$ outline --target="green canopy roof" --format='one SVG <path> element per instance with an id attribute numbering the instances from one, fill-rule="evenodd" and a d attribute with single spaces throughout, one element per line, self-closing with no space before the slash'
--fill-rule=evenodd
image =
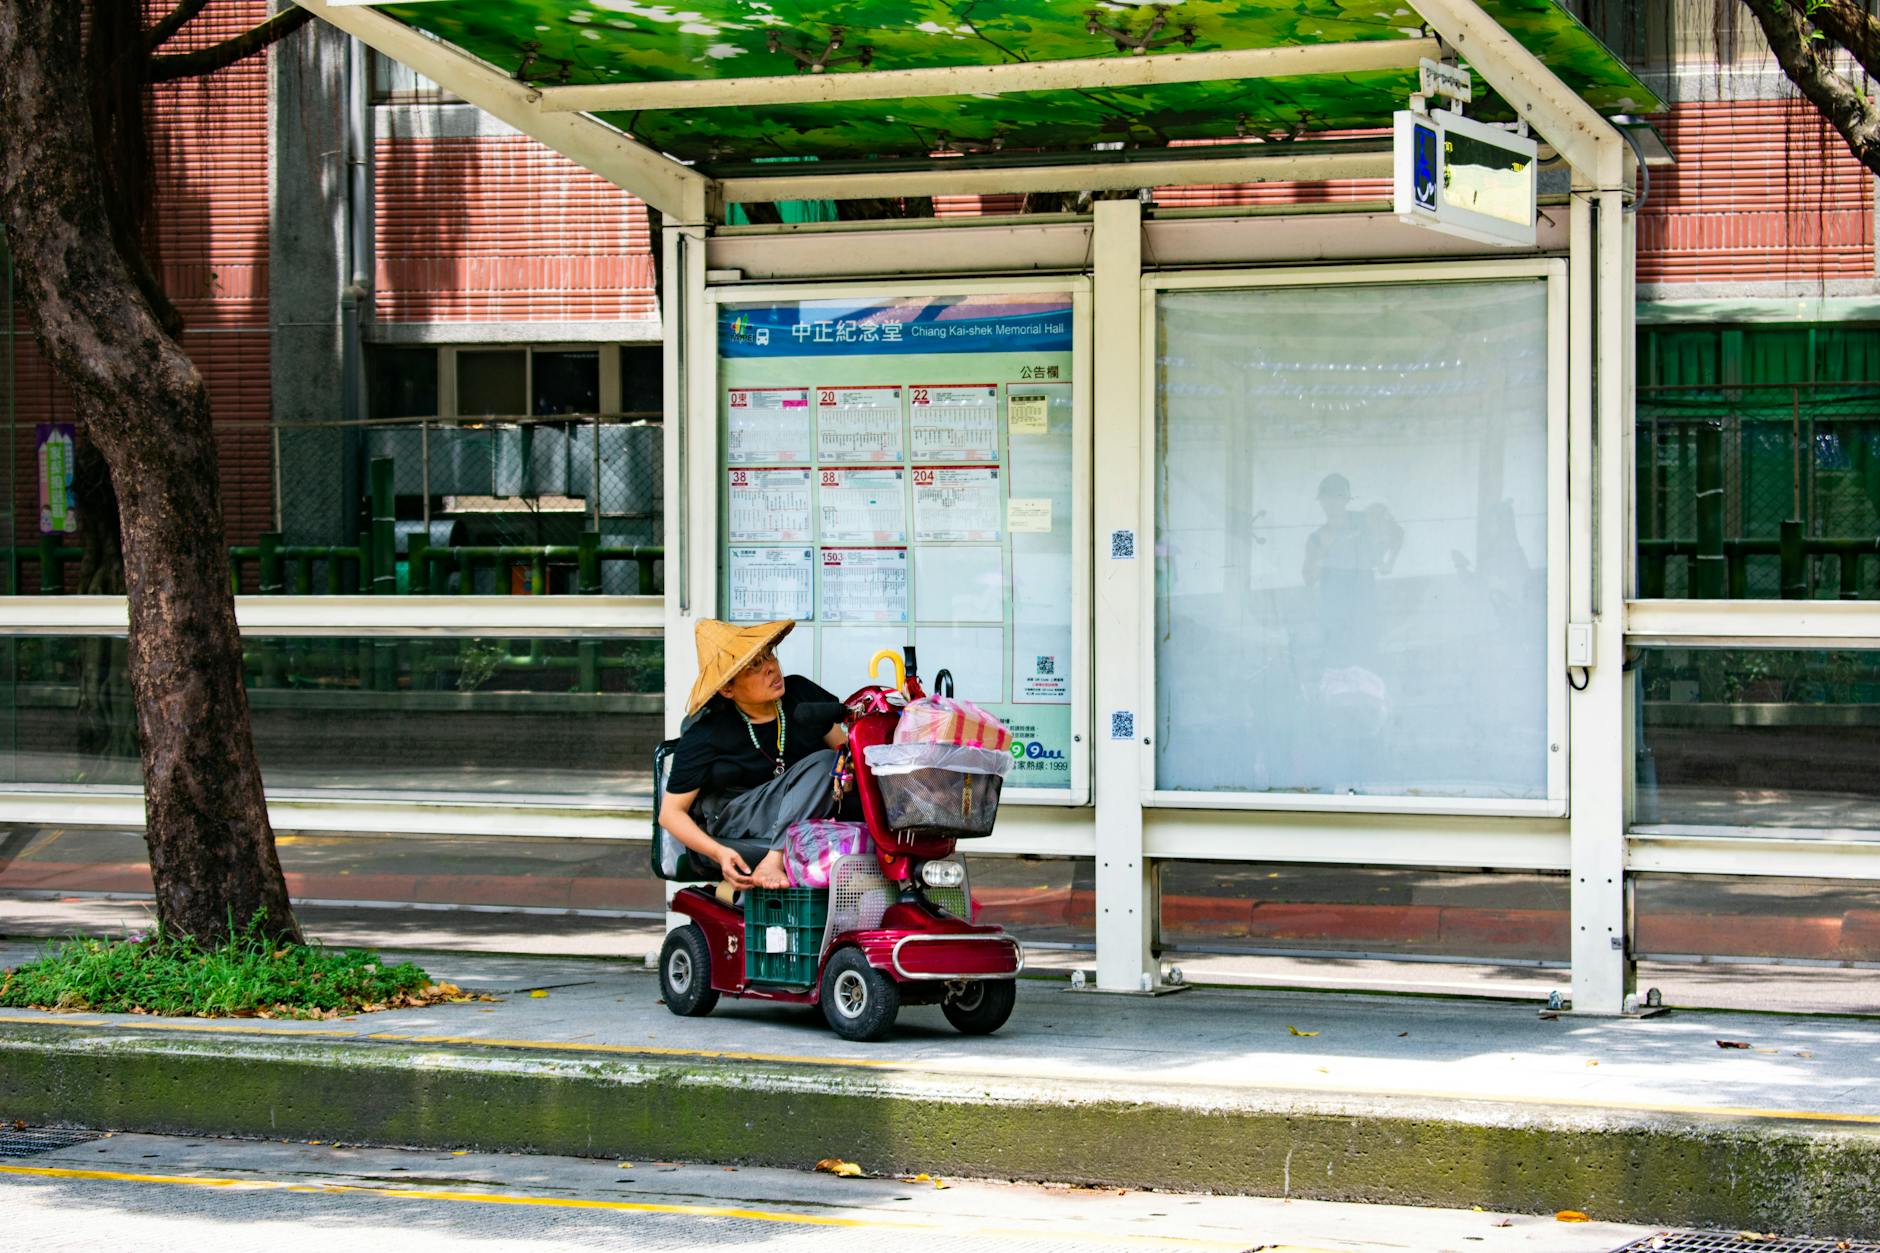
<path id="1" fill-rule="evenodd" d="M 1183 38 L 1151 48 L 1146 55 L 1425 38 L 1427 33 L 1410 0 L 1189 0 L 1173 5 L 1084 0 L 685 0 L 671 4 L 624 0 L 427 0 L 380 5 L 381 10 L 538 87 L 791 75 L 799 71 L 791 48 L 815 57 L 827 48 L 832 27 L 842 30 L 840 57 L 871 49 L 871 71 L 1124 57 L 1109 33 L 1088 30 L 1093 22 L 1138 38 L 1163 14 L 1159 39 Z M 1381 126 L 1417 86 L 1415 69 L 1229 81 L 850 102 L 607 113 L 598 115 L 661 151 L 709 167 L 764 157 L 862 158 L 990 149 L 1063 151 L 1106 142 L 1158 147 L 1171 141 L 1278 136 Z M 1590 104 L 1607 114 L 1656 111 L 1658 98 L 1554 0 L 1479 0 L 1480 6 Z M 1478 77 L 1474 116 L 1508 117 L 1511 110 L 1490 96 Z M 853 62 L 827 69 L 832 76 L 860 67 Z"/>

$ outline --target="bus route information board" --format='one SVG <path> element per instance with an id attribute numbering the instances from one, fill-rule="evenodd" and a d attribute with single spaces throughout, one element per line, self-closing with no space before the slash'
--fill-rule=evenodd
<path id="1" fill-rule="evenodd" d="M 956 694 L 996 714 L 1015 735 L 1009 787 L 1067 791 L 1071 786 L 1072 728 L 1073 310 L 1069 294 L 1023 294 L 724 303 L 719 306 L 721 593 L 726 618 L 748 622 L 790 617 L 800 625 L 778 648 L 786 666 L 842 696 L 872 681 L 864 668 L 876 650 L 914 644 L 929 688 L 943 668 L 953 676 Z"/>

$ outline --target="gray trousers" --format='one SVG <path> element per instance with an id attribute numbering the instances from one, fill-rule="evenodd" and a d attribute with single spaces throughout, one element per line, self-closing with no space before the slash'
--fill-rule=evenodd
<path id="1" fill-rule="evenodd" d="M 716 840 L 737 852 L 751 868 L 769 852 L 783 847 L 786 830 L 793 822 L 828 817 L 836 808 L 831 781 L 838 750 L 822 749 L 794 763 L 783 774 L 734 797 L 700 823 Z"/>

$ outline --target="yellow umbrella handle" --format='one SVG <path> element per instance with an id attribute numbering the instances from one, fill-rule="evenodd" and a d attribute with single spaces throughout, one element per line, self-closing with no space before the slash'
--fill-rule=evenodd
<path id="1" fill-rule="evenodd" d="M 904 666 L 898 650 L 891 648 L 884 648 L 875 653 L 869 663 L 868 670 L 871 680 L 878 680 L 877 675 L 883 660 L 887 661 L 892 667 L 895 679 L 894 689 L 905 692 L 906 683 Z"/>

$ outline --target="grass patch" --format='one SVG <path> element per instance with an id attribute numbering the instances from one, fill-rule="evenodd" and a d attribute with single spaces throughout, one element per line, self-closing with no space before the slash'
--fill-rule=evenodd
<path id="1" fill-rule="evenodd" d="M 155 932 L 119 940 L 73 938 L 48 944 L 36 960 L 0 974 L 0 1007 L 199 1017 L 327 1018 L 353 1013 L 470 999 L 453 985 L 435 982 L 416 964 L 384 965 L 374 953 L 355 949 L 337 950 L 318 945 L 281 944 L 261 933 L 259 917 L 210 948 L 189 937 Z"/>

